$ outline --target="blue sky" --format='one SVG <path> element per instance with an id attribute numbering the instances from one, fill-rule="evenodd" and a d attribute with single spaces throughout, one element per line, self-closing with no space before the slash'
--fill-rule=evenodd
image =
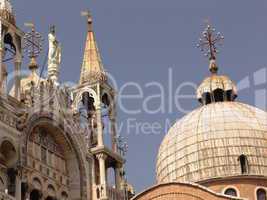
<path id="1" fill-rule="evenodd" d="M 142 99 L 124 100 L 123 105 L 130 109 L 142 108 L 145 99 L 158 92 L 157 88 L 146 87 L 146 84 L 154 81 L 160 83 L 166 92 L 164 107 L 169 108 L 169 96 L 173 97 L 175 88 L 185 82 L 200 83 L 202 79 L 209 74 L 207 60 L 195 46 L 202 31 L 205 19 L 209 19 L 214 26 L 225 35 L 225 41 L 218 59 L 220 73 L 229 75 L 234 81 L 238 82 L 248 76 L 249 80 L 253 83 L 253 73 L 265 67 L 267 62 L 267 28 L 266 24 L 267 12 L 267 0 L 261 0 L 254 1 L 248 0 L 223 1 L 215 0 L 136 0 L 132 1 L 122 0 L 77 0 L 73 1 L 53 0 L 38 1 L 34 0 L 12 0 L 16 13 L 18 26 L 25 31 L 24 22 L 33 21 L 36 25 L 37 30 L 47 38 L 50 23 L 56 25 L 58 38 L 63 45 L 63 62 L 61 68 L 61 82 L 69 81 L 76 82 L 79 78 L 86 32 L 86 22 L 80 15 L 80 10 L 91 9 L 94 19 L 94 27 L 98 43 L 106 70 L 114 76 L 120 87 L 129 82 L 139 83 L 144 94 Z M 138 134 L 132 129 L 128 132 L 124 125 L 120 133 L 126 137 L 129 145 L 129 151 L 127 155 L 127 173 L 129 182 L 133 184 L 138 192 L 156 183 L 155 182 L 155 165 L 158 148 L 165 134 L 164 130 L 159 134 Z M 126 124 L 128 119 L 136 120 L 136 124 L 153 123 L 157 122 L 164 126 L 167 119 L 172 124 L 185 114 L 175 108 L 168 112 L 150 114 L 141 109 L 141 113 L 135 114 L 125 113 L 119 106 L 118 111 L 118 124 Z M 256 86 L 252 86 L 239 92 L 239 100 L 254 105 L 254 94 L 255 90 L 266 88 L 266 84 Z M 199 106 L 195 99 L 183 99 L 180 103 L 183 108 L 191 110 Z M 168 68 L 173 70 L 173 91 L 169 88 Z M 194 88 L 185 86 L 181 91 L 182 94 L 194 94 Z M 123 94 L 134 94 L 138 92 L 134 87 L 128 87 Z M 151 108 L 157 107 L 161 102 L 156 99 L 150 103 Z M 44 53 L 40 58 L 40 63 L 44 57 Z"/>

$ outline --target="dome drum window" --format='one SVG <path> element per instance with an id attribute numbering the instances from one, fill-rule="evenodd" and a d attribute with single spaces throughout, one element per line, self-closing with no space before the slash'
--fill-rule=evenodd
<path id="1" fill-rule="evenodd" d="M 262 189 L 258 189 L 256 193 L 257 197 L 257 200 L 267 200 L 267 195 L 266 190 L 265 190 L 261 188 Z"/>
<path id="2" fill-rule="evenodd" d="M 227 195 L 237 197 L 238 195 L 236 189 L 232 188 L 229 188 L 225 190 L 224 194 Z"/>
<path id="3" fill-rule="evenodd" d="M 249 172 L 249 165 L 247 157 L 248 156 L 242 155 L 240 157 L 239 155 L 238 161 L 240 162 L 241 172 L 243 174 L 248 174 Z"/>

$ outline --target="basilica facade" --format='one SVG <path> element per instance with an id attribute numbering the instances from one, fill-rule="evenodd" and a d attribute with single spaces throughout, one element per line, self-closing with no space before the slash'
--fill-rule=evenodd
<path id="1" fill-rule="evenodd" d="M 217 51 L 216 42 L 224 38 L 219 34 L 215 36 L 212 28 L 209 24 L 203 34 L 200 46 L 202 50 L 208 49 L 210 75 L 201 83 L 196 92 L 200 106 L 175 123 L 166 135 L 159 149 L 156 167 L 156 185 L 133 197 L 133 188 L 126 182 L 125 167 L 125 144 L 116 132 L 116 92 L 108 81 L 97 45 L 93 28 L 93 19 L 89 12 L 83 13 L 87 20 L 87 26 L 85 47 L 79 82 L 74 86 L 69 87 L 60 84 L 59 78 L 61 59 L 61 46 L 56 35 L 56 27 L 51 26 L 48 37 L 49 47 L 47 62 L 43 67 L 36 61 L 42 49 L 42 37 L 35 29 L 34 24 L 27 24 L 31 31 L 24 33 L 16 24 L 16 18 L 10 0 L 0 0 L 0 188 L 0 200 L 7 200 L 168 200 L 267 200 L 267 112 L 237 101 L 238 92 L 235 83 L 227 76 L 219 75 L 216 57 Z M 22 63 L 23 55 L 29 57 L 28 74 L 22 73 Z M 47 77 L 40 75 L 43 70 L 47 70 Z M 12 80 L 12 89 L 8 91 L 9 80 Z"/>
<path id="2" fill-rule="evenodd" d="M 44 78 L 37 73 L 39 65 L 36 60 L 42 49 L 41 36 L 35 29 L 34 24 L 28 24 L 31 30 L 26 34 L 17 27 L 15 15 L 10 0 L 0 0 L 0 88 L 0 199 L 11 200 L 61 200 L 65 199 L 78 200 L 120 200 L 130 198 L 131 194 L 128 190 L 128 185 L 125 180 L 123 148 L 115 129 L 116 117 L 115 91 L 109 84 L 98 50 L 92 25 L 93 21 L 90 13 L 86 13 L 87 23 L 86 41 L 79 83 L 73 87 L 67 87 L 60 85 L 58 78 L 60 73 L 61 53 L 60 44 L 56 37 L 56 29 L 52 26 L 48 37 L 49 43 L 48 61 L 43 70 L 48 70 L 48 76 Z M 27 75 L 21 74 L 22 52 L 23 47 L 30 61 Z M 13 89 L 8 93 L 7 88 L 9 77 L 13 80 Z M 107 127 L 109 135 L 103 135 Z M 7 69 L 15 69 L 9 74 Z M 109 136 L 108 143 L 104 138 Z M 108 126 L 103 122 L 108 121 Z"/>

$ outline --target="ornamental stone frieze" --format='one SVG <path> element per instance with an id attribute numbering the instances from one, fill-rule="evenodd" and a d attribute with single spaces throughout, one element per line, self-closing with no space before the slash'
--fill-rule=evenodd
<path id="1" fill-rule="evenodd" d="M 16 127 L 17 118 L 11 115 L 10 112 L 2 110 L 0 110 L 0 121 L 13 128 L 17 128 Z"/>

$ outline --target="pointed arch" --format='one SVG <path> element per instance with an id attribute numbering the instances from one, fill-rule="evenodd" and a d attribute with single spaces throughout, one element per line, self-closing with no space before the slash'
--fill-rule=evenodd
<path id="1" fill-rule="evenodd" d="M 65 155 L 67 154 L 67 160 L 68 158 L 67 164 L 69 168 L 68 170 L 75 168 L 79 172 L 77 177 L 77 173 L 70 173 L 71 177 L 69 178 L 71 179 L 70 184 L 72 184 L 72 188 L 79 188 L 77 189 L 71 189 L 69 193 L 71 198 L 80 198 L 86 196 L 86 192 L 88 185 L 86 185 L 90 179 L 88 170 L 86 170 L 88 167 L 88 162 L 86 158 L 86 147 L 84 143 L 80 138 L 80 136 L 77 136 L 79 129 L 72 130 L 75 125 L 73 121 L 64 122 L 58 121 L 59 117 L 54 117 L 48 113 L 41 113 L 39 114 L 33 114 L 28 120 L 27 126 L 24 131 L 24 139 L 23 148 L 25 152 L 28 152 L 30 137 L 35 127 L 44 126 L 42 127 L 47 127 L 52 130 L 54 130 L 50 132 L 60 134 L 56 137 L 60 137 L 61 140 L 60 143 L 64 148 Z M 27 157 L 24 157 L 24 162 L 28 164 L 27 161 Z M 59 138 L 55 140 L 59 143 Z M 78 132 L 73 132 L 76 130 Z"/>

